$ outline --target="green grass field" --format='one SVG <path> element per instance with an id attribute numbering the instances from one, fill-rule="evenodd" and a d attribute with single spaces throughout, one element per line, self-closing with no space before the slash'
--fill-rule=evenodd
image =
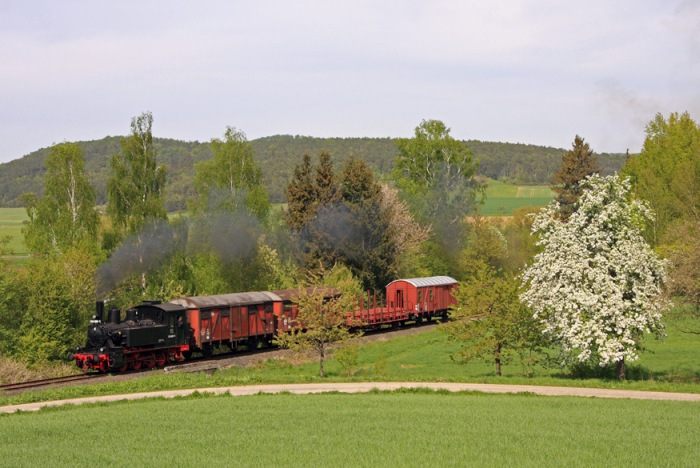
<path id="1" fill-rule="evenodd" d="M 161 399 L 43 410 L 35 414 L 17 414 L 0 417 L 2 466 L 169 466 L 486 466 L 695 466 L 700 455 L 700 404 L 683 402 L 615 400 L 519 395 L 451 394 L 422 391 L 402 391 L 393 393 L 296 395 L 260 395 L 245 397 L 191 397 L 167 401 Z"/>
<path id="2" fill-rule="evenodd" d="M 553 194 L 549 186 L 518 186 L 505 184 L 499 181 L 489 180 L 486 192 L 487 199 L 482 208 L 482 216 L 508 216 L 512 215 L 514 209 L 526 206 L 532 206 L 539 207 L 547 205 L 553 198 Z"/>
<path id="3" fill-rule="evenodd" d="M 8 246 L 10 248 L 14 255 L 27 255 L 27 250 L 24 245 L 23 238 L 21 231 L 23 223 L 28 219 L 25 208 L 0 208 L 0 238 L 8 235 L 12 237 Z"/>

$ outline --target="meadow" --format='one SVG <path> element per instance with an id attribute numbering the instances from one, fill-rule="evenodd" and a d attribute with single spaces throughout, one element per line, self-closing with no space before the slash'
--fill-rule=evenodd
<path id="1" fill-rule="evenodd" d="M 25 208 L 0 208 L 0 238 L 7 236 L 11 237 L 8 247 L 11 251 L 13 255 L 19 256 L 28 254 L 27 250 L 24 244 L 21 230 L 24 222 L 28 219 Z"/>
<path id="2" fill-rule="evenodd" d="M 527 206 L 541 207 L 547 205 L 553 198 L 553 193 L 549 186 L 520 186 L 505 184 L 503 182 L 492 180 L 488 180 L 488 185 L 486 189 L 486 200 L 481 210 L 481 216 L 510 216 L 515 209 Z"/>

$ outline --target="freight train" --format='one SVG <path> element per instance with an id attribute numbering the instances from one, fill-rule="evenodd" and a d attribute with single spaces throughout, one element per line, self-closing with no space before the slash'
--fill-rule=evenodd
<path id="1" fill-rule="evenodd" d="M 165 366 L 169 362 L 189 359 L 195 352 L 209 358 L 218 347 L 225 346 L 233 350 L 243 346 L 252 349 L 271 344 L 276 335 L 290 332 L 297 324 L 298 307 L 295 301 L 300 290 L 287 290 L 237 293 L 179 298 L 169 302 L 147 301 L 126 310 L 123 318 L 120 309 L 110 308 L 105 317 L 104 302 L 97 302 L 96 313 L 88 325 L 86 346 L 78 349 L 70 357 L 83 371 L 118 372 Z M 450 307 L 456 302 L 452 293 L 458 282 L 449 276 L 429 277 L 396 280 L 387 285 L 384 301 L 377 301 L 376 295 L 363 297 L 358 302 L 356 309 L 346 314 L 347 325 L 364 330 L 378 328 L 387 325 L 398 326 L 408 322 L 419 322 L 437 317 L 446 319 Z M 332 297 L 338 292 L 331 290 L 324 290 L 326 297 Z"/>

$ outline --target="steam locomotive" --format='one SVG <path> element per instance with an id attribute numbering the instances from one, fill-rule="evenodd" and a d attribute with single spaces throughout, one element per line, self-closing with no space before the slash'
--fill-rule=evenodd
<path id="1" fill-rule="evenodd" d="M 298 310 L 296 302 L 300 290 L 285 290 L 188 297 L 176 299 L 169 302 L 147 301 L 126 310 L 124 320 L 119 309 L 111 308 L 105 317 L 104 302 L 97 302 L 95 315 L 88 325 L 86 345 L 70 356 L 83 371 L 118 372 L 165 366 L 168 362 L 189 359 L 194 351 L 206 357 L 211 356 L 218 347 L 225 346 L 232 350 L 244 346 L 252 350 L 262 344 L 269 345 L 276 335 L 290 332 L 296 324 Z M 385 303 L 378 301 L 376 296 L 368 295 L 358 300 L 356 309 L 346 314 L 347 325 L 355 328 L 368 329 L 389 325 L 400 325 L 408 321 L 419 322 L 437 317 L 447 318 L 449 308 L 455 303 L 452 293 L 458 282 L 447 275 L 434 277 L 395 280 L 386 287 Z M 324 294 L 329 298 L 338 293 L 333 290 L 325 290 Z"/>

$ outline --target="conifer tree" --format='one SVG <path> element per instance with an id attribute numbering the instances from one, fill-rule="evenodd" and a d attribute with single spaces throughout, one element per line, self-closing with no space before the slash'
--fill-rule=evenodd
<path id="1" fill-rule="evenodd" d="M 556 200 L 560 205 L 559 215 L 563 221 L 568 219 L 575 210 L 575 205 L 584 189 L 579 184 L 582 180 L 591 175 L 600 173 L 600 169 L 598 165 L 597 159 L 589 145 L 582 137 L 576 135 L 571 149 L 563 154 L 562 159 L 562 163 L 559 170 L 552 179 L 552 183 L 556 185 L 551 188 L 557 194 Z"/>
<path id="2" fill-rule="evenodd" d="M 381 290 L 395 275 L 397 270 L 396 257 L 396 247 L 390 227 L 390 215 L 382 209 L 382 190 L 373 173 L 363 160 L 352 157 L 345 164 L 341 178 L 340 194 L 349 215 L 347 242 L 344 246 L 343 258 L 345 263 L 362 282 L 365 290 Z"/>
<path id="3" fill-rule="evenodd" d="M 316 169 L 315 184 L 315 203 L 317 208 L 326 205 L 330 205 L 338 201 L 340 197 L 339 191 L 338 180 L 334 173 L 331 158 L 331 154 L 325 150 L 319 154 L 319 164 Z"/>
<path id="4" fill-rule="evenodd" d="M 289 227 L 296 230 L 301 229 L 309 220 L 313 215 L 315 192 L 312 176 L 312 172 L 311 159 L 309 154 L 305 153 L 301 164 L 295 167 L 292 180 L 287 184 L 286 191 L 287 202 L 288 208 L 285 212 L 286 221 Z"/>

